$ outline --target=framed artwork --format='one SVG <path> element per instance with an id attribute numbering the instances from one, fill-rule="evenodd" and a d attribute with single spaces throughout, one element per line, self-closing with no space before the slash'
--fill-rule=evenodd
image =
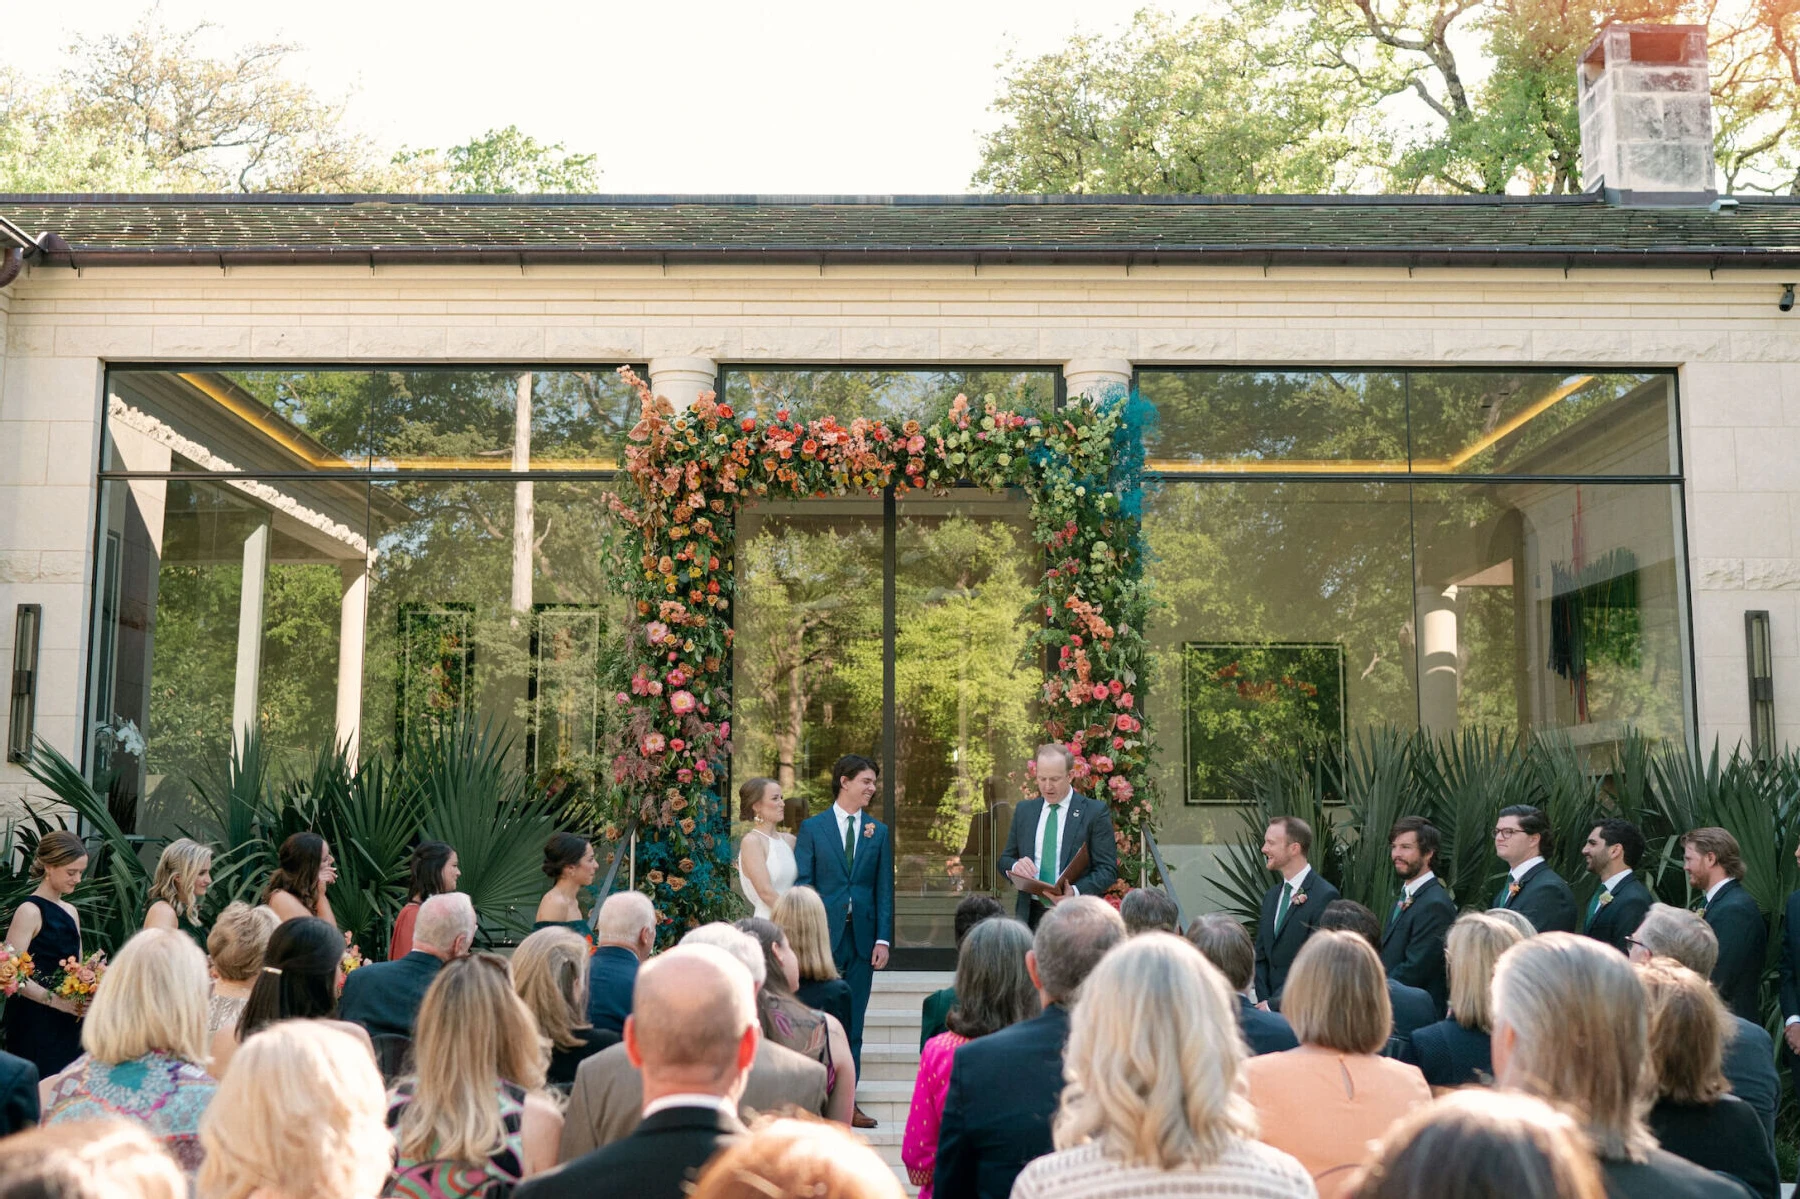
<path id="1" fill-rule="evenodd" d="M 411 603 L 401 605 L 398 612 L 397 743 L 402 746 L 425 724 L 459 714 L 470 715 L 474 699 L 474 605 Z"/>
<path id="2" fill-rule="evenodd" d="M 1347 663 L 1341 643 L 1291 642 L 1186 642 L 1182 652 L 1182 699 L 1184 755 L 1184 802 L 1189 806 L 1233 802 L 1228 786 L 1231 770 L 1262 747 L 1327 736 L 1341 744 L 1346 732 Z"/>
<path id="3" fill-rule="evenodd" d="M 537 604 L 534 611 L 527 696 L 530 704 L 528 758 L 534 771 L 545 771 L 573 761 L 591 760 L 598 749 L 601 714 L 600 659 L 603 619 L 600 605 Z"/>

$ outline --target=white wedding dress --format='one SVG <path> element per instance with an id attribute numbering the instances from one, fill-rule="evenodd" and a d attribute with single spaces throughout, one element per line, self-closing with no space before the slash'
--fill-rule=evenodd
<path id="1" fill-rule="evenodd" d="M 778 897 L 785 894 L 795 883 L 797 878 L 797 865 L 793 849 L 784 839 L 753 830 L 745 835 L 745 844 L 753 837 L 760 838 L 766 846 L 766 868 L 771 883 Z M 753 906 L 755 916 L 765 919 L 772 918 L 769 906 L 763 903 L 743 871 L 742 848 L 738 862 L 738 877 L 740 890 Z"/>

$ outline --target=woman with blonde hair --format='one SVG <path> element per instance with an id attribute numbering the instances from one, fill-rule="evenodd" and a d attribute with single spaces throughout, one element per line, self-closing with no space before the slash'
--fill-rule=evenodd
<path id="1" fill-rule="evenodd" d="M 160 856 L 149 891 L 152 901 L 143 920 L 143 928 L 175 929 L 189 935 L 204 952 L 207 946 L 207 935 L 200 923 L 199 905 L 211 886 L 212 848 L 182 837 L 170 843 Z"/>
<path id="2" fill-rule="evenodd" d="M 1237 1029 L 1236 1000 L 1228 983 L 1197 949 L 1179 937 L 1150 931 L 1109 951 L 1087 978 L 1072 1016 L 1065 1061 L 1066 1085 L 1052 1129 L 1057 1152 L 1028 1164 L 1013 1185 L 1013 1199 L 1119 1199 L 1139 1195 L 1311 1199 L 1315 1191 L 1305 1168 L 1289 1154 L 1257 1141 L 1256 1115 L 1238 1083 L 1249 1054 Z"/>
<path id="3" fill-rule="evenodd" d="M 788 890 L 774 906 L 773 922 L 783 930 L 797 959 L 799 983 L 794 995 L 806 1006 L 833 1016 L 846 1028 L 850 1027 L 853 1002 L 848 982 L 841 978 L 834 961 L 826 912 L 822 899 L 813 888 L 797 885 Z"/>
<path id="4" fill-rule="evenodd" d="M 324 1022 L 359 1040 L 372 1057 L 374 1052 L 368 1033 L 359 1025 L 334 1019 L 342 980 L 343 939 L 337 928 L 322 919 L 306 917 L 280 923 L 268 938 L 260 968 L 236 1023 L 216 1030 L 211 1041 L 213 1077 L 226 1079 L 238 1049 L 264 1027 L 280 1022 L 302 1020 Z"/>
<path id="5" fill-rule="evenodd" d="M 1350 1183 L 1349 1194 L 1358 1199 L 1605 1199 L 1607 1194 L 1595 1158 L 1580 1128 L 1565 1114 L 1532 1097 L 1483 1089 L 1457 1092 L 1418 1109 L 1395 1126 L 1377 1148 L 1374 1158 Z"/>
<path id="6" fill-rule="evenodd" d="M 40 1078 L 47 1078 L 68 1066 L 81 1054 L 80 1011 L 72 1002 L 52 994 L 44 984 L 63 959 L 83 956 L 79 914 L 66 897 L 80 884 L 89 860 L 84 842 L 74 833 L 59 829 L 43 834 L 33 855 L 29 876 L 37 881 L 36 887 L 15 910 L 5 935 L 5 945 L 32 958 L 39 977 L 27 979 L 5 1004 L 0 1020 L 0 1046 L 35 1065 Z"/>
<path id="7" fill-rule="evenodd" d="M 201 1121 L 200 1135 L 206 1158 L 198 1177 L 199 1199 L 373 1199 L 381 1193 L 391 1165 L 392 1139 L 384 1123 L 385 1097 L 381 1079 L 366 1047 L 342 1032 L 315 1022 L 291 1021 L 271 1026 L 250 1038 L 241 1049 L 230 1077 L 219 1086 L 218 1097 Z"/>
<path id="8" fill-rule="evenodd" d="M 187 936 L 173 930 L 151 929 L 134 934 L 111 963 L 94 996 L 80 1036 L 87 1054 L 65 1073 L 45 1082 L 44 1123 L 116 1118 L 136 1123 L 164 1143 L 183 1170 L 192 1173 L 201 1163 L 198 1124 L 217 1087 L 207 1070 L 206 1019 L 208 980 L 205 958 Z"/>
<path id="9" fill-rule="evenodd" d="M 1490 983 L 1500 955 L 1525 939 L 1513 925 L 1488 913 L 1470 912 L 1462 914 L 1449 929 L 1445 943 L 1449 988 L 1449 1018 L 1413 1031 L 1405 1058 L 1419 1067 L 1427 1082 L 1434 1088 L 1492 1084 Z"/>
<path id="10" fill-rule="evenodd" d="M 279 922 L 272 910 L 265 906 L 233 901 L 218 917 L 206 943 L 213 980 L 212 992 L 208 1005 L 208 1034 L 213 1034 L 236 1025 L 262 966 L 265 949 Z"/>
<path id="11" fill-rule="evenodd" d="M 1649 1072 L 1647 995 L 1630 962 L 1611 945 L 1571 933 L 1552 932 L 1527 939 L 1502 955 L 1493 980 L 1493 1060 L 1497 1084 L 1560 1105 L 1582 1124 L 1599 1160 L 1609 1194 L 1742 1198 L 1742 1188 L 1659 1148 L 1640 1117 Z"/>
<path id="12" fill-rule="evenodd" d="M 547 1085 L 565 1095 L 572 1086 L 581 1061 L 620 1040 L 619 1033 L 594 1028 L 586 1019 L 588 984 L 588 946 L 585 938 L 565 928 L 547 927 L 530 934 L 519 944 L 510 961 L 517 994 L 535 1019 L 539 1033 L 551 1044 L 551 1057 L 546 1076 Z"/>
<path id="13" fill-rule="evenodd" d="M 1722 1070 L 1722 1046 L 1736 1032 L 1731 1015 L 1708 980 L 1670 958 L 1659 957 L 1635 966 L 1649 1002 L 1648 1037 L 1657 1090 L 1646 1122 L 1662 1148 L 1704 1168 L 1732 1176 L 1763 1199 L 1778 1199 L 1781 1181 L 1774 1153 L 1755 1108 L 1732 1093 Z"/>
<path id="14" fill-rule="evenodd" d="M 1283 993 L 1282 1010 L 1301 1046 L 1297 1049 L 1254 1057 L 1245 1067 L 1249 1095 L 1259 1118 L 1264 1142 L 1295 1155 L 1311 1174 L 1323 1199 L 1332 1199 L 1344 1193 L 1349 1173 L 1364 1159 L 1368 1145 L 1414 1108 L 1431 1100 L 1430 1089 L 1417 1067 L 1378 1056 L 1388 1039 L 1393 1018 L 1382 961 L 1364 937 L 1352 932 L 1321 930 L 1308 939 L 1296 958 Z"/>
<path id="15" fill-rule="evenodd" d="M 515 1184 L 555 1164 L 563 1119 L 554 1100 L 542 1093 L 549 1053 L 530 1011 L 515 993 L 506 960 L 493 954 L 479 953 L 446 963 L 432 983 L 419 1010 L 414 1048 L 417 1075 L 400 1083 L 392 1094 L 386 1122 L 394 1130 L 398 1155 L 388 1194 L 404 1199 L 474 1199 Z"/>
<path id="16" fill-rule="evenodd" d="M 765 1123 L 718 1154 L 701 1172 L 688 1199 L 769 1199 L 776 1196 L 807 1196 L 834 1199 L 903 1199 L 905 1193 L 894 1173 L 869 1145 L 840 1124 L 782 1117 Z"/>

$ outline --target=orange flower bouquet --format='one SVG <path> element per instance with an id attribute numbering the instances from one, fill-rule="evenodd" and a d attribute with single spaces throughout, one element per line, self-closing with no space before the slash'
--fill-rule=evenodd
<path id="1" fill-rule="evenodd" d="M 11 997 L 36 971 L 30 954 L 16 950 L 8 944 L 0 943 L 0 995 Z"/>
<path id="2" fill-rule="evenodd" d="M 59 969 L 46 985 L 51 994 L 74 1004 L 84 1014 L 99 986 L 108 965 L 107 956 L 104 951 L 96 951 L 85 958 L 69 957 L 59 962 Z"/>

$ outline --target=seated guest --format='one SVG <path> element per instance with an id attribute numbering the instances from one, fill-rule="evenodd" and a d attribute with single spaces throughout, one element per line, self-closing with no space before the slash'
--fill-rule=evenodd
<path id="1" fill-rule="evenodd" d="M 1545 933 L 1522 942 L 1503 953 L 1493 980 L 1493 1062 L 1498 1086 L 1531 1094 L 1566 1109 L 1582 1125 L 1595 1151 L 1610 1195 L 1742 1199 L 1743 1188 L 1658 1147 L 1639 1115 L 1648 1065 L 1647 994 L 1632 965 L 1606 944 L 1572 933 Z"/>
<path id="2" fill-rule="evenodd" d="M 1356 1199 L 1435 1199 L 1446 1195 L 1464 1199 L 1604 1199 L 1607 1193 L 1596 1162 L 1582 1132 L 1568 1116 L 1537 1099 L 1523 1095 L 1485 1090 L 1457 1092 L 1416 1110 L 1393 1127 L 1376 1150 L 1375 1156 L 1350 1182 L 1346 1193 Z"/>
<path id="3" fill-rule="evenodd" d="M 1264 1142 L 1294 1155 L 1313 1177 L 1322 1199 L 1343 1195 L 1349 1174 L 1364 1159 L 1367 1145 L 1415 1107 L 1430 1102 L 1430 1090 L 1416 1067 L 1379 1056 L 1392 1025 L 1391 1005 L 1380 959 L 1364 937 L 1348 930 L 1329 930 L 1322 924 L 1297 955 L 1285 988 L 1282 1009 L 1302 1045 L 1294 1051 L 1253 1057 L 1244 1067 L 1249 1097 L 1257 1112 Z"/>
<path id="4" fill-rule="evenodd" d="M 555 1102 L 542 1091 L 548 1055 L 531 1015 L 514 991 L 505 959 L 486 953 L 452 959 L 436 976 L 419 1007 L 414 1053 L 417 1075 L 400 1083 L 392 1092 L 386 1121 L 394 1132 L 397 1154 L 387 1193 L 409 1199 L 483 1199 L 553 1166 L 563 1119 Z M 416 941 L 424 936 L 433 903 L 453 896 L 436 896 L 422 909 Z"/>
<path id="5" fill-rule="evenodd" d="M 1237 995 L 1236 1011 L 1238 1024 L 1253 1055 L 1297 1049 L 1299 1043 L 1287 1019 L 1277 1012 L 1260 1009 L 1251 1000 L 1249 992 L 1254 980 L 1255 947 L 1243 925 L 1225 912 L 1196 917 L 1190 924 L 1186 937 L 1224 976 Z"/>
<path id="6" fill-rule="evenodd" d="M 201 1123 L 200 1135 L 206 1158 L 198 1179 L 199 1199 L 314 1199 L 327 1196 L 360 1199 L 381 1194 L 391 1163 L 392 1139 L 384 1124 L 385 1098 L 382 1082 L 365 1045 L 345 1033 L 321 1023 L 290 1020 L 270 1027 L 247 1040 Z"/>
<path id="7" fill-rule="evenodd" d="M 427 840 L 416 846 L 410 859 L 408 901 L 397 915 L 390 939 L 389 960 L 397 961 L 411 951 L 417 917 L 422 904 L 433 895 L 454 891 L 461 872 L 457 852 L 443 841 Z"/>
<path id="8" fill-rule="evenodd" d="M 1419 1067 L 1428 1084 L 1437 1088 L 1492 1084 L 1490 985 L 1495 965 L 1506 950 L 1524 939 L 1512 925 L 1486 914 L 1471 912 L 1460 915 L 1445 938 L 1451 1014 L 1447 1019 L 1413 1031 L 1407 1060 Z"/>
<path id="9" fill-rule="evenodd" d="M 559 926 L 584 935 L 589 931 L 580 906 L 579 892 L 592 884 L 598 871 L 598 861 L 590 841 L 572 833 L 558 832 L 551 835 L 545 846 L 542 871 L 552 884 L 537 907 L 533 931 L 546 927 Z"/>
<path id="10" fill-rule="evenodd" d="M 341 1018 L 361 1025 L 372 1036 L 413 1036 L 416 1017 L 427 990 L 446 963 L 461 958 L 470 951 L 477 927 L 475 913 L 469 895 L 452 891 L 425 900 L 414 928 L 413 949 L 400 960 L 367 965 L 351 973 L 344 983 L 340 1006 Z"/>
<path id="11" fill-rule="evenodd" d="M 1159 888 L 1138 887 L 1127 892 L 1120 904 L 1120 912 L 1129 936 L 1136 936 L 1149 931 L 1159 931 L 1178 935 L 1179 913 L 1174 901 Z"/>
<path id="12" fill-rule="evenodd" d="M 957 903 L 953 921 L 955 946 L 959 951 L 970 930 L 982 921 L 995 916 L 1004 916 L 1004 909 L 997 899 L 985 894 L 967 895 Z M 934 992 L 927 996 L 922 1005 L 921 1033 L 920 1048 L 933 1037 L 947 1030 L 947 1014 L 956 1002 L 954 985 Z"/>
<path id="13" fill-rule="evenodd" d="M 1539 931 L 1529 918 L 1520 912 L 1505 908 L 1489 908 L 1484 914 L 1507 924 L 1517 932 L 1522 939 L 1536 936 Z"/>
<path id="14" fill-rule="evenodd" d="M 589 962 L 587 1021 L 596 1029 L 622 1034 L 624 1021 L 630 1014 L 638 966 L 654 952 L 656 935 L 656 914 L 648 897 L 637 891 L 624 891 L 608 896 L 601 905 L 595 925 L 595 948 Z"/>
<path id="15" fill-rule="evenodd" d="M 798 961 L 800 983 L 795 992 L 796 997 L 809 1008 L 832 1015 L 847 1030 L 851 1020 L 852 996 L 848 982 L 841 978 L 834 962 L 825 907 L 817 892 L 809 887 L 796 885 L 788 889 L 775 903 L 772 919 L 785 933 Z"/>
<path id="16" fill-rule="evenodd" d="M 0 1199 L 189 1199 L 190 1185 L 162 1145 L 137 1124 L 119 1120 L 72 1121 L 0 1139 Z"/>
<path id="17" fill-rule="evenodd" d="M 225 1079 L 239 1047 L 258 1031 L 277 1022 L 299 1020 L 318 1021 L 354 1036 L 373 1055 L 370 1038 L 360 1025 L 335 1019 L 344 947 L 342 935 L 333 925 L 315 918 L 305 917 L 281 923 L 271 935 L 258 976 L 237 1024 L 220 1029 L 211 1039 L 212 1073 L 216 1079 Z"/>
<path id="18" fill-rule="evenodd" d="M 203 952 L 207 947 L 206 933 L 200 922 L 199 906 L 211 886 L 212 849 L 185 837 L 169 843 L 162 851 L 149 890 L 150 902 L 142 927 L 178 930 L 191 937 Z"/>
<path id="19" fill-rule="evenodd" d="M 279 922 L 274 912 L 266 906 L 233 902 L 222 911 L 208 936 L 206 945 L 213 979 L 207 1022 L 208 1036 L 237 1024 L 261 968 L 267 943 Z"/>
<path id="20" fill-rule="evenodd" d="M 216 1092 L 216 1083 L 206 1069 L 205 1017 L 208 980 L 204 956 L 187 935 L 173 930 L 151 929 L 134 934 L 111 962 L 80 1029 L 85 1056 L 44 1084 L 44 1120 L 46 1124 L 119 1118 L 138 1124 L 161 1141 L 184 1171 L 190 1175 L 200 1166 L 199 1119 Z"/>
<path id="21" fill-rule="evenodd" d="M 632 1014 L 625 1027 L 625 1050 L 641 1076 L 645 1118 L 629 1136 L 567 1163 L 518 1189 L 515 1199 L 581 1199 L 608 1192 L 644 1199 L 683 1199 L 702 1167 L 721 1149 L 746 1134 L 736 1109 L 760 1036 L 753 984 L 747 970 L 727 952 L 708 946 L 680 946 L 646 963 L 637 978 Z"/>
<path id="22" fill-rule="evenodd" d="M 1070 1010 L 1080 997 L 1082 985 L 1104 955 L 1126 937 L 1119 912 L 1095 896 L 1078 896 L 1060 901 L 1041 918 L 1026 962 L 1043 1006 L 1042 1014 L 970 1042 L 956 1051 L 944 1104 L 933 1181 L 934 1199 L 1007 1199 L 1018 1174 L 1029 1162 L 1054 1150 L 1049 1128 L 1063 1091 L 1062 1054 L 1069 1034 Z"/>
<path id="23" fill-rule="evenodd" d="M 1152 935 L 1132 940 L 1106 956 L 1088 978 L 1089 993 L 1105 999 L 1076 1006 L 1064 1067 L 1068 1081 L 1053 1131 L 1059 1151 L 1026 1165 L 1012 1189 L 1012 1199 L 1133 1199 L 1146 1195 L 1255 1196 L 1259 1199 L 1312 1199 L 1317 1194 L 1306 1168 L 1293 1157 L 1256 1140 L 1256 1114 L 1237 1083 L 1247 1055 L 1235 1029 L 1234 996 L 1224 978 L 1190 945 L 1174 936 Z"/>
<path id="24" fill-rule="evenodd" d="M 812 1010 L 797 999 L 798 960 L 781 929 L 771 921 L 753 917 L 740 920 L 735 927 L 755 938 L 765 951 L 765 980 L 757 996 L 763 1036 L 827 1066 L 829 1099 L 827 1117 L 849 1123 L 853 1115 L 856 1073 L 846 1028 L 830 1014 Z"/>
<path id="25" fill-rule="evenodd" d="M 516 990 L 534 1017 L 541 1034 L 550 1042 L 552 1055 L 547 1073 L 547 1084 L 564 1095 L 572 1085 L 580 1062 L 610 1045 L 618 1043 L 618 1035 L 594 1028 L 586 1021 L 588 948 L 585 938 L 565 928 L 551 926 L 532 933 L 516 948 L 511 961 Z"/>
<path id="26" fill-rule="evenodd" d="M 1772 1144 L 1781 1088 L 1769 1034 L 1761 1025 L 1731 1013 L 1729 1032 L 1722 1049 L 1722 1070 L 1733 1094 L 1755 1108 Z M 1628 938 L 1631 961 L 1639 964 L 1655 956 L 1671 958 L 1704 978 L 1711 976 L 1719 948 L 1713 928 L 1697 913 L 1660 903 L 1653 905 L 1636 931 Z"/>
<path id="27" fill-rule="evenodd" d="M 40 1119 L 39 1078 L 36 1066 L 28 1060 L 0 1050 L 0 1137 L 4 1137 L 36 1125 Z"/>
<path id="28" fill-rule="evenodd" d="M 642 1080 L 622 1043 L 608 1048 L 581 1063 L 566 1112 L 558 1159 L 566 1162 L 628 1136 L 643 1119 Z M 790 1111 L 817 1118 L 827 1108 L 827 1069 L 819 1063 L 762 1037 L 738 1106 L 740 1118 L 746 1125 L 759 1116 Z M 708 945 L 725 951 L 746 968 L 758 992 L 764 984 L 767 966 L 762 946 L 754 938 L 720 921 L 691 930 L 682 938 L 681 945 Z"/>
<path id="29" fill-rule="evenodd" d="M 921 1054 L 902 1144 L 902 1160 L 921 1199 L 931 1199 L 931 1184 L 946 1089 L 956 1048 L 973 1040 L 1038 1015 L 1041 1002 L 1025 962 L 1032 947 L 1032 935 L 1026 926 L 1010 919 L 984 921 L 971 930 L 959 951 L 955 988 L 959 1000 L 949 1015 L 950 1028 L 927 1042 Z"/>
<path id="30" fill-rule="evenodd" d="M 1392 1024 L 1384 1051 L 1386 1056 L 1405 1059 L 1410 1050 L 1410 1039 L 1415 1030 L 1436 1022 L 1438 1018 L 1437 1004 L 1430 994 L 1422 988 L 1410 986 L 1390 976 L 1386 984 L 1392 1015 Z M 1339 898 L 1328 903 L 1315 924 L 1318 930 L 1353 931 L 1371 945 L 1379 956 L 1381 936 L 1380 928 L 1372 911 L 1357 901 Z"/>
<path id="31" fill-rule="evenodd" d="M 1671 959 L 1655 958 L 1636 967 L 1649 999 L 1648 1034 L 1657 1095 L 1648 1116 L 1648 1126 L 1662 1148 L 1707 1169 L 1734 1177 L 1762 1199 L 1780 1199 L 1780 1179 L 1771 1145 L 1753 1108 L 1732 1094 L 1720 1068 L 1722 1042 L 1730 1033 L 1727 1011 L 1707 980 Z"/>
<path id="32" fill-rule="evenodd" d="M 892 1170 L 869 1146 L 841 1125 L 780 1118 L 758 1128 L 754 1133 L 720 1153 L 703 1172 L 690 1199 L 771 1199 L 776 1196 L 813 1196 L 831 1199 L 903 1199 L 904 1192 Z"/>

